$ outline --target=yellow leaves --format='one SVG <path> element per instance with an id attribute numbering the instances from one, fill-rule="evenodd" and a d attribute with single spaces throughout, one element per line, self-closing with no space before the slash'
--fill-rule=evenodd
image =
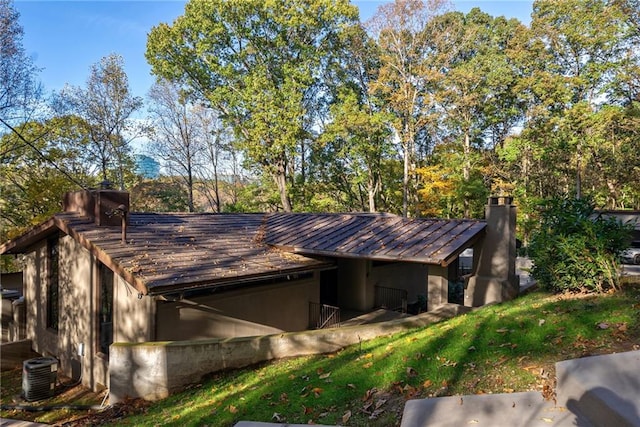
<path id="1" fill-rule="evenodd" d="M 342 417 L 342 423 L 345 424 L 348 422 L 352 415 L 352 412 L 348 410 L 348 411 L 345 412 Z"/>

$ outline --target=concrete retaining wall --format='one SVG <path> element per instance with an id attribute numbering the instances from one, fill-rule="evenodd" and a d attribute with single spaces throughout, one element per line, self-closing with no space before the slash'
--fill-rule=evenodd
<path id="1" fill-rule="evenodd" d="M 198 382 L 204 375 L 230 368 L 241 368 L 264 361 L 286 357 L 335 352 L 346 346 L 370 339 L 428 325 L 468 311 L 470 309 L 457 305 L 447 304 L 434 311 L 403 319 L 367 325 L 310 331 L 285 333 L 255 337 L 247 337 L 190 341 L 155 342 L 134 344 L 128 343 L 114 343 L 110 348 L 109 370 L 110 380 L 110 404 L 121 401 L 128 397 L 155 400 L 161 399 L 191 384 Z"/>

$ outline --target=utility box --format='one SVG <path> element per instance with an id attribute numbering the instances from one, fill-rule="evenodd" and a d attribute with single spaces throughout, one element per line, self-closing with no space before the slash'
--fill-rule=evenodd
<path id="1" fill-rule="evenodd" d="M 55 386 L 57 378 L 57 374 L 58 360 L 52 357 L 40 357 L 23 361 L 22 389 L 25 400 L 30 401 L 35 401 L 53 397 L 55 393 Z"/>

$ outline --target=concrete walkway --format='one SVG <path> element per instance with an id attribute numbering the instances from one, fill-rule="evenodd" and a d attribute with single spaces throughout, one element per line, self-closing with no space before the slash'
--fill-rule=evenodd
<path id="1" fill-rule="evenodd" d="M 26 421 L 19 420 L 15 420 L 0 418 L 0 427 L 40 427 L 47 426 L 47 424 L 43 424 Z"/>
<path id="2" fill-rule="evenodd" d="M 557 402 L 545 400 L 539 392 L 531 392 L 504 394 L 457 396 L 412 400 L 406 403 L 400 427 L 455 427 L 472 425 L 498 427 L 566 427 L 570 426 L 589 427 L 640 427 L 640 350 L 624 353 L 596 356 L 557 362 L 556 367 L 557 379 Z M 282 424 L 241 421 L 234 427 L 282 427 Z M 302 425 L 287 424 L 292 427 L 302 427 Z"/>
<path id="3" fill-rule="evenodd" d="M 559 362 L 556 364 L 557 386 L 557 402 L 545 401 L 539 392 L 473 396 L 457 396 L 409 401 L 405 407 L 401 427 L 434 427 L 457 426 L 472 424 L 480 426 L 520 426 L 524 427 L 537 426 L 591 426 L 640 427 L 640 350 L 618 354 L 595 356 Z"/>

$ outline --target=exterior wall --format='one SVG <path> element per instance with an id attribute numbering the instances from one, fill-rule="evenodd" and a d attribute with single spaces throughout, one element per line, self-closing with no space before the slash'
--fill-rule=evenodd
<path id="1" fill-rule="evenodd" d="M 427 296 L 427 287 L 428 265 L 424 264 L 402 262 L 388 263 L 380 265 L 372 266 L 367 280 L 373 284 L 373 286 L 379 286 L 391 288 L 403 289 L 408 292 L 407 298 L 409 302 L 414 302 L 418 300 L 418 295 Z"/>
<path id="2" fill-rule="evenodd" d="M 487 222 L 486 233 L 483 239 L 474 245 L 474 272 L 465 285 L 464 305 L 476 307 L 491 303 L 505 301 L 515 298 L 519 292 L 519 279 L 515 273 L 516 245 L 515 231 L 516 223 L 516 206 L 511 204 L 511 198 L 489 197 L 489 203 L 485 208 L 485 217 Z"/>
<path id="3" fill-rule="evenodd" d="M 57 356 L 58 350 L 58 333 L 47 328 L 47 321 L 46 304 L 48 279 L 47 270 L 47 249 L 46 240 L 34 246 L 30 252 L 26 254 L 23 273 L 25 305 L 26 309 L 26 330 L 27 338 L 32 340 L 33 348 L 37 353 L 46 356 Z"/>
<path id="4" fill-rule="evenodd" d="M 350 310 L 365 311 L 373 308 L 375 301 L 375 295 L 374 282 L 367 279 L 369 261 L 362 259 L 353 259 L 343 258 L 338 260 L 338 305 L 342 308 Z"/>
<path id="5" fill-rule="evenodd" d="M 94 260 L 88 251 L 83 248 L 69 236 L 59 238 L 59 313 L 58 346 L 54 354 L 60 361 L 60 371 L 76 380 L 81 374 L 83 385 L 92 387 L 92 377 L 91 364 L 86 363 L 87 358 L 80 355 L 80 344 L 84 345 L 87 350 L 92 339 L 93 311 L 95 306 L 94 297 Z M 43 292 L 43 306 L 46 306 L 47 293 L 45 288 Z M 84 350 L 83 354 L 90 354 Z"/>
<path id="6" fill-rule="evenodd" d="M 200 297 L 185 299 L 175 302 L 157 301 L 156 340 L 188 340 L 212 338 L 226 338 L 269 334 L 287 331 L 299 331 L 308 329 L 309 317 L 309 302 L 318 302 L 320 290 L 319 273 L 316 273 L 312 278 L 268 285 L 264 285 Z"/>
<path id="7" fill-rule="evenodd" d="M 70 237 L 66 236 L 59 239 L 59 322 L 57 332 L 47 328 L 47 310 L 48 266 L 46 240 L 35 246 L 25 257 L 24 284 L 27 338 L 32 340 L 34 351 L 43 355 L 56 357 L 60 360 L 59 371 L 74 379 L 81 378 L 83 385 L 95 390 L 108 386 L 108 356 L 99 353 L 97 321 L 97 262 L 93 256 Z M 114 340 L 126 340 L 130 342 L 143 342 L 152 339 L 148 321 L 153 305 L 149 298 L 139 300 L 136 293 L 119 277 L 115 275 L 114 286 Z"/>

